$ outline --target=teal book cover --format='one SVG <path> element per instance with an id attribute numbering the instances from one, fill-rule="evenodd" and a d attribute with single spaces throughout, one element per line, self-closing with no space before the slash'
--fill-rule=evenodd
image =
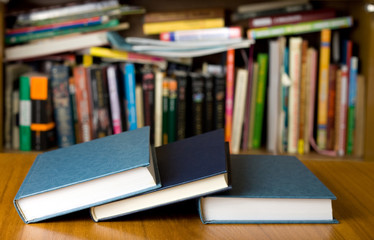
<path id="1" fill-rule="evenodd" d="M 64 148 L 51 151 L 38 155 L 14 199 L 14 204 L 21 218 L 27 223 L 35 222 L 113 201 L 129 196 L 160 187 L 158 171 L 154 151 L 149 142 L 150 128 L 145 127 L 138 129 L 102 138 Z"/>
<path id="2" fill-rule="evenodd" d="M 337 199 L 334 195 L 303 163 L 293 156 L 248 155 L 231 155 L 230 160 L 231 181 L 232 187 L 229 191 L 219 194 L 203 197 L 199 199 L 199 211 L 201 219 L 203 223 L 334 223 L 338 222 L 332 217 L 332 200 Z"/>

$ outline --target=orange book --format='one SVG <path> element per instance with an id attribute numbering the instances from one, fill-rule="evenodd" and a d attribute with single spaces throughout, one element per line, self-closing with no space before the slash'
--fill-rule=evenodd
<path id="1" fill-rule="evenodd" d="M 227 65 L 226 86 L 226 91 L 225 122 L 225 140 L 227 142 L 231 142 L 232 126 L 233 102 L 234 100 L 234 73 L 235 67 L 234 63 L 235 59 L 235 50 L 231 49 L 227 51 Z"/>

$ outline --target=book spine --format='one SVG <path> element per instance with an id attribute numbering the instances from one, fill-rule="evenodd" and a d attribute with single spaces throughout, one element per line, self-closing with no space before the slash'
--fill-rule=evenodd
<path id="1" fill-rule="evenodd" d="M 21 151 L 30 151 L 31 149 L 31 111 L 30 88 L 30 78 L 26 76 L 21 76 L 20 79 L 20 91 L 19 95 L 20 99 L 19 114 L 19 124 L 20 142 L 19 146 Z"/>
<path id="2" fill-rule="evenodd" d="M 51 73 L 51 85 L 53 93 L 54 114 L 56 123 L 57 139 L 58 147 L 66 147 L 75 144 L 75 139 L 72 104 L 70 100 L 69 87 L 69 70 L 67 66 L 60 65 L 52 66 Z"/>
<path id="3" fill-rule="evenodd" d="M 334 148 L 335 125 L 335 119 L 336 111 L 335 113 L 336 100 L 335 102 L 336 96 L 336 77 L 337 65 L 333 64 L 331 64 L 329 70 L 329 83 L 328 104 L 328 112 L 327 117 L 328 115 L 327 124 L 327 139 L 326 148 L 329 150 L 333 150 Z"/>
<path id="4" fill-rule="evenodd" d="M 112 128 L 110 123 L 109 104 L 108 88 L 106 76 L 105 72 L 105 68 L 99 67 L 95 72 L 97 84 L 98 102 L 98 128 L 97 137 L 103 137 L 108 136 L 112 134 Z"/>
<path id="5" fill-rule="evenodd" d="M 214 119 L 214 128 L 217 129 L 224 128 L 225 126 L 225 80 L 226 82 L 225 75 L 221 74 L 219 75 L 215 75 L 214 78 L 214 107 L 213 111 Z"/>
<path id="6" fill-rule="evenodd" d="M 92 114 L 92 109 L 90 104 L 91 94 L 88 78 L 86 70 L 83 66 L 78 66 L 73 69 L 73 73 L 76 90 L 77 113 L 79 129 L 82 142 L 87 142 L 93 140 L 91 116 Z"/>
<path id="7" fill-rule="evenodd" d="M 20 101 L 20 93 L 19 89 L 15 89 L 12 93 L 12 144 L 12 149 L 15 150 L 19 150 L 20 148 Z"/>
<path id="8" fill-rule="evenodd" d="M 165 41 L 191 41 L 222 40 L 238 38 L 241 38 L 242 35 L 240 27 L 225 27 L 221 28 L 203 29 L 190 30 L 170 32 L 165 32 L 160 34 L 160 40 Z"/>
<path id="9" fill-rule="evenodd" d="M 349 77 L 348 102 L 347 124 L 347 147 L 346 151 L 347 155 L 352 155 L 353 151 L 354 143 L 355 119 L 355 113 L 357 93 L 357 76 L 358 62 L 358 58 L 356 57 L 352 57 L 350 62 L 351 62 Z"/>
<path id="10" fill-rule="evenodd" d="M 358 74 L 357 79 L 357 95 L 356 106 L 355 119 L 354 146 L 353 152 L 354 156 L 358 157 L 362 157 L 364 153 L 365 127 L 365 117 L 366 113 L 365 108 L 365 101 L 366 97 L 365 90 L 365 80 L 363 76 Z"/>
<path id="11" fill-rule="evenodd" d="M 314 107 L 315 93 L 317 74 L 318 65 L 317 62 L 317 53 L 316 49 L 312 48 L 308 48 L 307 70 L 307 99 L 306 97 L 307 114 L 306 123 L 307 129 L 305 133 L 305 147 L 304 152 L 309 154 L 310 150 L 310 139 L 313 138 L 313 131 L 312 133 L 314 122 L 314 111 L 315 111 Z"/>
<path id="12" fill-rule="evenodd" d="M 281 88 L 282 95 L 281 99 L 282 103 L 282 113 L 283 119 L 281 123 L 282 133 L 282 137 L 281 152 L 287 152 L 288 150 L 288 146 L 289 124 L 289 94 L 291 82 L 289 78 L 289 49 L 286 45 L 284 49 L 283 64 L 283 68 L 282 83 L 282 90 Z"/>
<path id="13" fill-rule="evenodd" d="M 159 22 L 167 22 L 179 20 L 189 20 L 200 19 L 219 18 L 223 18 L 224 16 L 224 10 L 219 8 L 215 8 L 211 9 L 197 9 L 181 11 L 165 12 L 147 13 L 144 18 L 144 22 L 146 23 Z"/>
<path id="14" fill-rule="evenodd" d="M 214 105 L 213 107 L 214 101 L 213 103 L 214 99 L 213 85 L 214 85 L 213 81 L 213 77 L 209 75 L 203 75 L 204 89 L 204 98 L 205 98 L 203 114 L 204 116 L 203 121 L 204 125 L 203 128 L 204 132 L 208 132 L 213 130 L 214 118 L 213 120 L 214 114 L 213 116 L 214 109 Z"/>
<path id="15" fill-rule="evenodd" d="M 307 74 L 307 58 L 308 42 L 305 40 L 302 41 L 301 52 L 301 73 L 300 80 L 299 113 L 299 126 L 298 131 L 299 129 L 298 140 L 298 151 L 296 151 L 300 154 L 304 154 L 305 144 L 308 144 L 303 140 L 305 140 L 306 128 L 306 120 L 307 114 L 306 116 L 307 108 L 306 102 L 307 94 L 306 90 Z"/>
<path id="16" fill-rule="evenodd" d="M 177 127 L 176 125 L 177 133 L 177 140 L 181 140 L 185 138 L 186 138 L 186 119 L 187 103 L 186 99 L 187 97 L 186 92 L 187 94 L 187 76 L 185 72 L 181 72 L 180 74 L 176 74 L 177 88 Z"/>
<path id="17" fill-rule="evenodd" d="M 144 116 L 144 122 L 145 126 L 150 126 L 151 128 L 151 142 L 153 142 L 154 130 L 154 104 L 155 99 L 154 97 L 155 85 L 154 80 L 155 82 L 155 76 L 151 69 L 149 68 L 144 68 L 142 71 L 142 82 L 143 94 Z"/>
<path id="18" fill-rule="evenodd" d="M 112 122 L 112 126 L 113 134 L 117 134 L 122 132 L 122 121 L 121 116 L 120 103 L 118 91 L 117 77 L 116 70 L 115 66 L 112 65 L 107 68 L 107 78 L 109 94 L 110 104 L 109 103 Z"/>
<path id="19" fill-rule="evenodd" d="M 170 80 L 169 78 L 165 78 L 163 79 L 162 88 L 162 144 L 164 145 L 168 143 L 168 121 L 169 101 L 169 84 Z"/>
<path id="20" fill-rule="evenodd" d="M 234 95 L 234 79 L 235 57 L 235 50 L 231 49 L 227 51 L 227 58 L 226 62 L 227 66 L 226 73 L 226 88 L 225 115 L 225 141 L 230 143 L 231 139 L 232 123 L 232 118 Z"/>
<path id="21" fill-rule="evenodd" d="M 144 127 L 144 112 L 143 95 L 143 91 L 142 86 L 139 82 L 138 84 L 137 82 L 135 90 L 136 105 L 137 123 L 137 127 L 140 128 Z"/>
<path id="22" fill-rule="evenodd" d="M 135 71 L 134 64 L 130 63 L 126 63 L 124 67 L 124 81 L 126 108 L 127 116 L 127 120 L 128 130 L 132 130 L 137 129 L 136 107 L 135 90 Z"/>
<path id="23" fill-rule="evenodd" d="M 346 137 L 347 121 L 348 99 L 348 78 L 349 74 L 348 72 L 348 68 L 345 64 L 341 68 L 341 77 L 337 79 L 341 83 L 337 85 L 339 93 L 338 105 L 339 109 L 337 112 L 339 112 L 339 119 L 337 131 L 338 132 L 337 141 L 335 148 L 339 156 L 343 156 L 345 154 L 346 150 Z"/>
<path id="24" fill-rule="evenodd" d="M 269 16 L 253 18 L 249 20 L 249 28 L 253 28 L 268 27 L 281 25 L 298 23 L 312 21 L 323 19 L 327 19 L 334 18 L 336 15 L 335 11 L 331 9 L 321 9 L 323 10 L 302 11 L 304 12 L 291 13 Z"/>
<path id="25" fill-rule="evenodd" d="M 89 77 L 89 81 L 91 92 L 91 96 L 90 103 L 92 107 L 92 115 L 90 120 L 92 124 L 93 139 L 98 138 L 99 134 L 99 118 L 98 93 L 98 79 L 100 72 L 99 74 L 100 69 L 89 67 L 88 70 L 90 72 Z M 92 63 L 92 59 L 88 62 Z M 87 63 L 86 61 L 86 65 L 87 67 Z"/>
<path id="26" fill-rule="evenodd" d="M 300 85 L 301 55 L 301 51 L 302 39 L 298 37 L 293 37 L 295 38 L 290 38 L 289 55 L 289 73 L 291 81 L 291 85 L 289 90 L 288 121 L 288 134 L 287 149 L 288 153 L 296 153 L 297 149 L 299 129 L 299 110 L 300 104 L 299 100 L 300 92 Z"/>
<path id="27" fill-rule="evenodd" d="M 253 81 L 252 82 L 251 100 L 250 110 L 250 114 L 248 134 L 248 148 L 250 151 L 253 147 L 254 125 L 256 108 L 257 86 L 258 84 L 258 69 L 259 67 L 257 62 L 256 61 L 253 65 L 253 70 L 252 77 Z"/>
<path id="28" fill-rule="evenodd" d="M 315 21 L 290 24 L 265 28 L 251 29 L 247 30 L 247 37 L 250 39 L 259 39 L 270 38 L 280 36 L 300 34 L 305 33 L 318 32 L 324 29 L 334 29 L 347 28 L 352 26 L 353 22 L 352 17 L 348 16 L 347 17 L 343 17 L 328 19 L 324 19 Z"/>
<path id="29" fill-rule="evenodd" d="M 235 96 L 233 116 L 233 124 L 231 140 L 231 151 L 234 155 L 235 154 L 239 153 L 240 149 L 240 142 L 242 135 L 242 130 L 244 118 L 244 113 L 246 94 L 247 87 L 248 81 L 248 71 L 244 69 L 239 69 L 237 73 Z"/>
<path id="30" fill-rule="evenodd" d="M 222 18 L 213 18 L 209 19 L 205 19 L 187 20 L 183 20 L 168 22 L 164 22 L 144 23 L 143 26 L 143 33 L 147 35 L 156 34 L 160 34 L 160 33 L 173 31 L 180 30 L 189 30 L 200 29 L 215 28 L 219 28 L 224 27 L 224 19 Z"/>
<path id="31" fill-rule="evenodd" d="M 198 74 L 196 74 L 190 73 L 191 77 L 192 85 L 192 96 L 191 94 L 192 100 L 192 109 L 191 113 L 192 119 L 192 134 L 193 136 L 198 135 L 203 133 L 203 113 L 205 97 L 204 94 L 204 84 L 202 76 Z"/>
<path id="32" fill-rule="evenodd" d="M 168 111 L 168 134 L 167 132 L 168 140 L 168 144 L 177 140 L 176 132 L 176 128 L 177 124 L 176 125 L 177 117 L 177 80 L 173 79 L 170 79 L 168 88 L 169 86 Z"/>
<path id="33" fill-rule="evenodd" d="M 267 78 L 268 60 L 268 55 L 264 53 L 260 53 L 257 57 L 257 61 L 259 65 L 258 76 L 257 92 L 256 99 L 255 116 L 254 123 L 253 146 L 254 150 L 260 148 L 262 140 L 262 133 L 263 119 L 265 103 L 266 83 Z"/>
<path id="34" fill-rule="evenodd" d="M 162 144 L 162 124 L 163 126 L 162 109 L 162 94 L 163 88 L 162 84 L 163 84 L 164 73 L 160 71 L 157 71 L 155 75 L 155 126 L 154 130 L 155 132 L 154 137 L 154 141 L 155 147 L 161 146 Z"/>
<path id="35" fill-rule="evenodd" d="M 75 135 L 75 143 L 80 143 L 82 142 L 82 138 L 80 135 L 80 131 L 78 131 L 79 127 L 78 118 L 77 108 L 76 95 L 76 88 L 75 84 L 74 77 L 69 75 L 69 96 L 71 104 L 72 113 L 73 121 L 73 126 Z"/>
<path id="36" fill-rule="evenodd" d="M 330 54 L 330 50 L 331 30 L 326 29 L 321 32 L 320 60 L 319 67 L 319 75 L 318 100 L 317 123 L 317 144 L 319 148 L 323 150 L 326 149 L 327 135 L 327 124 L 328 102 L 328 84 L 329 70 Z"/>

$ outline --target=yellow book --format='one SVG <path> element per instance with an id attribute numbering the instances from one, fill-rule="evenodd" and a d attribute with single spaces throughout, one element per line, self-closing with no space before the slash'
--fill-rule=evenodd
<path id="1" fill-rule="evenodd" d="M 213 18 L 211 19 L 198 19 L 188 20 L 170 21 L 164 22 L 144 23 L 143 26 L 143 30 L 144 34 L 148 35 L 153 34 L 157 34 L 165 32 L 169 32 L 179 30 L 192 30 L 196 29 L 217 28 L 224 27 L 225 23 L 223 18 Z"/>
<path id="2" fill-rule="evenodd" d="M 327 29 L 321 30 L 321 40 L 319 66 L 319 77 L 318 98 L 317 121 L 317 144 L 320 149 L 326 149 L 327 135 L 327 131 L 326 126 L 327 128 L 328 108 L 328 92 L 329 72 L 330 52 L 331 30 Z"/>

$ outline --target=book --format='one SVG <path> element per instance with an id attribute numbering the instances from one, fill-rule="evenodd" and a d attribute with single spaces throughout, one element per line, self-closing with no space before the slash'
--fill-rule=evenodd
<path id="1" fill-rule="evenodd" d="M 14 204 L 20 216 L 25 223 L 38 222 L 47 219 L 130 196 L 149 190 L 160 187 L 156 158 L 149 143 L 149 126 L 140 129 L 93 140 L 89 142 L 79 144 L 51 151 L 38 155 L 14 199 Z"/>
<path id="2" fill-rule="evenodd" d="M 273 15 L 266 16 L 249 19 L 249 28 L 253 28 L 268 27 L 289 24 L 293 24 L 297 23 L 313 21 L 323 19 L 327 19 L 334 18 L 336 15 L 335 11 L 331 9 L 320 9 L 318 10 L 312 10 L 299 12 L 295 12 L 283 14 Z"/>
<path id="3" fill-rule="evenodd" d="M 221 74 L 215 74 L 214 77 L 214 86 L 213 84 L 214 92 L 214 107 L 213 111 L 214 119 L 214 129 L 224 128 L 225 126 L 225 93 L 226 79 L 224 74 L 220 73 Z"/>
<path id="4" fill-rule="evenodd" d="M 326 144 L 326 148 L 329 150 L 334 150 L 335 132 L 335 118 L 336 112 L 335 114 L 336 98 L 336 83 L 337 65 L 335 64 L 330 64 L 329 69 L 329 87 L 328 100 L 327 129 Z"/>
<path id="5" fill-rule="evenodd" d="M 110 107 L 110 111 L 112 124 L 112 128 L 113 134 L 117 134 L 122 132 L 123 130 L 122 126 L 122 122 L 120 99 L 119 94 L 117 73 L 116 68 L 114 65 L 110 65 L 106 70 L 107 74 L 107 80 L 110 103 L 109 105 Z"/>
<path id="6" fill-rule="evenodd" d="M 54 65 L 51 70 L 51 86 L 53 94 L 53 100 L 54 118 L 56 122 L 57 144 L 59 148 L 71 146 L 75 143 L 75 135 L 73 113 L 72 104 L 69 93 L 69 70 L 68 66 L 62 65 Z"/>
<path id="7" fill-rule="evenodd" d="M 128 129 L 129 130 L 133 130 L 137 128 L 136 104 L 135 93 L 135 86 L 136 82 L 135 77 L 135 69 L 134 64 L 130 63 L 128 63 L 123 66 L 123 75 L 125 98 L 126 106 L 125 104 L 126 110 L 126 118 Z"/>
<path id="8" fill-rule="evenodd" d="M 330 53 L 331 30 L 327 29 L 321 31 L 320 53 L 319 58 L 319 67 L 318 90 L 318 99 L 317 122 L 317 144 L 319 148 L 323 150 L 326 149 L 327 139 L 327 128 L 326 123 L 327 125 L 328 103 L 328 79 L 329 75 Z"/>
<path id="9" fill-rule="evenodd" d="M 31 111 L 30 88 L 30 79 L 27 75 L 22 75 L 20 78 L 19 93 L 19 104 L 20 102 L 19 109 L 19 141 L 20 139 L 19 149 L 22 151 L 30 151 L 31 149 Z"/>
<path id="10" fill-rule="evenodd" d="M 162 126 L 163 122 L 162 113 L 163 110 L 162 97 L 163 86 L 162 85 L 163 83 L 164 73 L 160 71 L 156 71 L 155 74 L 155 84 L 154 88 L 155 94 L 155 104 L 154 106 L 155 110 L 154 117 L 155 115 L 154 122 L 155 120 L 154 127 L 155 125 L 154 132 L 154 143 L 155 147 L 161 146 L 162 144 Z"/>
<path id="11" fill-rule="evenodd" d="M 168 139 L 168 143 L 171 143 L 177 140 L 176 136 L 177 132 L 177 122 L 176 124 L 177 118 L 177 80 L 172 78 L 169 82 L 168 86 L 169 90 L 168 101 L 168 121 L 167 119 L 168 126 L 167 133 Z"/>
<path id="12" fill-rule="evenodd" d="M 248 141 L 247 146 L 248 150 L 251 150 L 253 147 L 254 126 L 255 119 L 256 103 L 257 92 L 258 78 L 258 69 L 259 67 L 257 62 L 254 62 L 253 64 L 252 81 L 252 87 L 250 103 L 251 103 L 250 108 L 249 124 L 248 133 Z"/>
<path id="13" fill-rule="evenodd" d="M 19 88 L 12 92 L 12 130 L 11 128 L 12 134 L 12 149 L 17 150 L 21 149 L 20 148 L 20 123 L 19 119 L 20 101 L 20 92 Z"/>
<path id="14" fill-rule="evenodd" d="M 357 90 L 357 80 L 358 62 L 358 58 L 354 56 L 352 56 L 350 62 L 349 82 L 348 89 L 348 101 L 347 122 L 347 131 L 346 154 L 348 155 L 352 155 L 355 143 L 354 142 L 354 134 L 356 125 L 355 122 L 356 122 L 355 115 L 356 108 Z"/>
<path id="15" fill-rule="evenodd" d="M 191 118 L 191 135 L 193 136 L 201 134 L 204 132 L 203 125 L 204 127 L 204 104 L 205 100 L 204 89 L 204 80 L 201 74 L 194 72 L 190 72 L 188 76 L 189 80 L 188 80 L 191 85 L 191 94 L 190 98 L 191 104 L 191 110 L 190 114 Z"/>
<path id="16" fill-rule="evenodd" d="M 26 44 L 8 47 L 5 48 L 5 61 L 11 61 L 27 59 L 44 56 L 65 52 L 78 50 L 95 46 L 107 45 L 109 43 L 106 36 L 106 31 L 98 31 L 98 32 L 82 34 L 78 35 L 73 35 L 68 37 L 52 39 L 48 39 L 44 41 L 40 41 Z"/>
<path id="17" fill-rule="evenodd" d="M 234 68 L 235 64 L 235 50 L 231 49 L 227 51 L 226 56 L 226 84 L 225 105 L 225 141 L 229 142 L 231 141 L 232 127 L 233 101 L 234 103 L 234 84 L 235 78 L 234 80 L 235 70 Z"/>
<path id="18" fill-rule="evenodd" d="M 179 140 L 186 138 L 186 121 L 187 115 L 186 117 L 187 111 L 187 73 L 184 71 L 179 70 L 181 71 L 174 71 L 174 75 L 177 82 L 177 104 L 176 109 L 177 113 L 176 128 L 176 139 Z"/>
<path id="19" fill-rule="evenodd" d="M 143 91 L 142 86 L 139 82 L 139 84 L 136 84 L 135 91 L 136 106 L 137 122 L 137 127 L 141 128 L 141 127 L 145 126 L 144 123 L 144 110 L 143 95 Z"/>
<path id="20" fill-rule="evenodd" d="M 213 86 L 214 88 L 214 83 L 213 76 L 209 74 L 204 74 L 203 72 L 202 76 L 204 84 L 204 91 L 203 122 L 203 132 L 207 132 L 211 131 L 215 129 L 213 125 L 214 123 L 214 114 L 213 116 L 214 108 L 214 92 Z"/>
<path id="21" fill-rule="evenodd" d="M 273 40 L 269 42 L 269 79 L 267 91 L 267 140 L 266 147 L 268 152 L 277 153 L 278 130 L 280 111 L 280 106 L 279 102 L 280 98 L 280 79 L 281 75 L 280 64 L 280 44 L 279 40 Z"/>
<path id="22" fill-rule="evenodd" d="M 305 142 L 305 137 L 307 129 L 306 121 L 307 115 L 307 111 L 308 105 L 306 105 L 307 95 L 307 58 L 308 44 L 309 44 L 307 40 L 303 40 L 301 46 L 301 57 L 300 72 L 299 105 L 298 137 L 297 146 L 297 152 L 300 154 L 304 154 L 305 146 L 309 143 L 307 142 L 309 141 Z"/>
<path id="23" fill-rule="evenodd" d="M 19 106 L 19 99 L 12 97 L 13 91 L 18 91 L 19 96 L 19 80 L 20 76 L 32 70 L 31 67 L 25 64 L 16 63 L 14 64 L 9 64 L 5 66 L 4 87 L 4 113 L 5 117 L 4 122 L 4 147 L 7 149 L 12 149 L 12 143 L 14 134 L 12 132 L 13 128 L 17 128 L 17 124 L 13 118 L 13 110 L 14 106 Z"/>
<path id="24" fill-rule="evenodd" d="M 353 20 L 351 16 L 347 16 L 345 17 L 341 17 L 329 19 L 325 19 L 307 22 L 303 22 L 299 23 L 282 25 L 278 26 L 269 27 L 254 29 L 249 29 L 247 32 L 247 37 L 250 39 L 261 39 L 274 37 L 288 35 L 292 35 L 301 34 L 305 33 L 318 32 L 324 29 L 331 29 L 350 28 L 353 24 Z"/>
<path id="25" fill-rule="evenodd" d="M 335 195 L 302 163 L 294 156 L 245 155 L 244 155 L 231 155 L 230 159 L 230 163 L 232 183 L 232 188 L 226 192 L 203 197 L 199 201 L 199 210 L 202 223 L 254 223 L 258 224 L 263 223 L 337 223 L 333 216 L 332 200 L 336 199 Z"/>
<path id="26" fill-rule="evenodd" d="M 262 141 L 262 134 L 264 113 L 267 78 L 268 70 L 268 53 L 260 53 L 257 55 L 258 69 L 258 76 L 257 85 L 256 102 L 254 120 L 252 146 L 253 149 L 257 149 L 260 148 Z"/>
<path id="27" fill-rule="evenodd" d="M 231 21 L 234 22 L 245 20 L 252 18 L 263 16 L 271 16 L 271 15 L 288 13 L 297 12 L 311 10 L 313 6 L 309 3 L 301 2 L 302 3 L 294 2 L 294 4 L 289 5 L 277 8 L 271 8 L 265 7 L 266 9 L 259 11 L 254 11 L 250 10 L 243 12 L 234 12 L 231 16 Z M 268 4 L 267 2 L 266 5 Z"/>
<path id="28" fill-rule="evenodd" d="M 191 20 L 202 19 L 223 18 L 224 16 L 224 10 L 219 8 L 213 8 L 209 9 L 195 9 L 185 10 L 166 12 L 153 12 L 145 14 L 144 18 L 144 22 L 146 23 L 161 22 L 168 22 L 180 20 Z"/>
<path id="29" fill-rule="evenodd" d="M 31 111 L 31 123 L 30 127 L 31 131 L 31 149 L 41 151 L 47 150 L 56 144 L 55 127 L 55 123 L 53 118 L 54 110 L 53 111 L 52 95 L 49 76 L 45 74 L 34 72 L 36 73 L 30 73 L 28 76 L 30 80 L 30 89 Z"/>
<path id="30" fill-rule="evenodd" d="M 244 116 L 245 103 L 246 97 L 246 93 L 248 81 L 248 70 L 244 69 L 238 69 L 237 72 L 236 79 L 235 94 L 232 125 L 231 146 L 230 150 L 234 154 L 239 153 L 240 149 L 240 144 L 242 136 Z"/>
<path id="31" fill-rule="evenodd" d="M 162 184 L 161 188 L 136 196 L 114 202 L 91 208 L 91 216 L 96 221 L 101 221 L 137 212 L 194 198 L 219 191 L 227 190 L 229 187 L 227 161 L 229 156 L 225 149 L 224 134 L 223 129 L 220 129 L 182 140 L 156 148 L 157 161 Z"/>
<path id="32" fill-rule="evenodd" d="M 141 80 L 143 92 L 144 122 L 145 126 L 150 126 L 151 128 L 151 141 L 153 144 L 154 138 L 154 106 L 155 96 L 154 92 L 155 82 L 155 75 L 150 66 L 148 65 L 144 65 L 144 66 L 141 70 Z"/>
<path id="33" fill-rule="evenodd" d="M 272 9 L 278 9 L 284 7 L 290 6 L 297 4 L 303 4 L 308 2 L 308 0 L 294 1 L 296 0 L 292 0 L 288 1 L 280 1 L 282 2 L 275 1 L 263 3 L 254 3 L 239 5 L 237 9 L 237 10 L 239 13 L 250 12 L 257 12 Z"/>
<path id="34" fill-rule="evenodd" d="M 169 100 L 169 83 L 171 80 L 170 78 L 166 77 L 163 79 L 162 86 L 162 143 L 163 145 L 168 143 L 168 128 L 169 122 L 168 124 Z"/>
<path id="35" fill-rule="evenodd" d="M 363 76 L 358 74 L 357 79 L 357 95 L 355 113 L 355 125 L 354 140 L 353 155 L 357 157 L 361 157 L 364 155 L 365 135 L 365 119 L 366 115 L 365 102 L 366 93 L 365 92 L 365 80 Z"/>
<path id="36" fill-rule="evenodd" d="M 242 38 L 241 27 L 223 27 L 221 28 L 200 29 L 192 30 L 183 30 L 171 32 L 164 32 L 160 34 L 160 40 L 165 41 L 199 41 L 220 40 L 224 40 L 234 38 Z"/>
<path id="37" fill-rule="evenodd" d="M 92 114 L 92 107 L 90 102 L 91 100 L 91 94 L 89 78 L 88 73 L 86 68 L 82 66 L 77 66 L 73 68 L 73 75 L 75 86 L 75 95 L 77 106 L 77 111 L 78 129 L 75 130 L 79 132 L 80 140 L 83 142 L 87 142 L 93 140 L 93 129 L 91 120 Z"/>
<path id="38" fill-rule="evenodd" d="M 286 152 L 288 151 L 288 147 L 289 125 L 289 95 L 291 83 L 291 80 L 289 76 L 289 63 L 290 65 L 289 56 L 289 48 L 286 44 L 286 40 L 287 39 L 283 38 L 281 46 L 283 50 L 283 63 L 281 71 L 282 71 L 281 81 L 282 85 L 281 92 L 282 97 L 281 98 L 282 109 L 281 114 L 281 121 L 280 123 L 282 131 L 281 134 L 282 141 L 280 148 L 280 152 Z"/>

